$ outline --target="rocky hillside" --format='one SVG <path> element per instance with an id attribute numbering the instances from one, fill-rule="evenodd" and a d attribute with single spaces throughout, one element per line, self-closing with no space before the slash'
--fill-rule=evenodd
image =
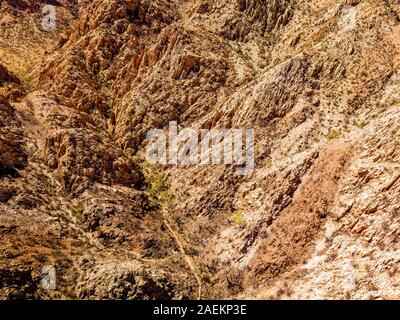
<path id="1" fill-rule="evenodd" d="M 92 0 L 4 0 L 0 5 L 0 299 L 83 299 L 214 299 L 218 298 L 263 299 L 391 299 L 400 297 L 400 70 L 400 7 L 395 0 L 318 0 L 314 1 L 298 0 Z M 185 166 L 153 165 L 146 161 L 146 135 L 152 128 L 167 129 L 170 121 L 177 121 L 181 128 L 255 129 L 255 169 L 250 175 L 238 176 L 234 165 Z M 57 17 L 55 30 L 42 30 L 43 5 L 54 5 Z M 42 267 L 55 267 L 57 284 L 54 290 L 44 288 Z"/>

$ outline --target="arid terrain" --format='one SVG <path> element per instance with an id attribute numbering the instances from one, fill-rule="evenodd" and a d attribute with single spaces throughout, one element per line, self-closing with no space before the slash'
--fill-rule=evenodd
<path id="1" fill-rule="evenodd" d="M 400 299 L 400 4 L 395 0 L 0 0 L 0 299 Z M 181 128 L 211 129 L 255 129 L 255 169 L 249 175 L 237 176 L 234 165 L 153 165 L 146 160 L 147 133 L 154 128 L 167 129 L 170 121 L 177 121 Z M 56 13 L 55 28 L 43 29 L 44 5 L 52 5 Z M 56 270 L 56 288 L 43 287 L 43 270 L 48 265 Z"/>

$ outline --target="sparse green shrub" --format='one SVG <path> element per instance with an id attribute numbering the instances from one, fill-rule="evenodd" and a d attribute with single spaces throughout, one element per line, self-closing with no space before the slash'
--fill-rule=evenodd
<path id="1" fill-rule="evenodd" d="M 340 130 L 336 129 L 331 129 L 327 135 L 327 137 L 329 140 L 333 139 L 337 139 L 341 137 L 342 133 L 341 134 Z"/>
<path id="2" fill-rule="evenodd" d="M 364 128 L 367 124 L 368 123 L 363 120 L 358 119 L 354 119 L 353 121 L 353 125 L 359 128 Z"/>
<path id="3" fill-rule="evenodd" d="M 130 148 L 125 149 L 125 154 L 128 156 L 132 156 L 133 152 L 133 149 L 129 147 Z"/>
<path id="4" fill-rule="evenodd" d="M 241 211 L 235 211 L 232 215 L 230 220 L 232 220 L 230 221 L 236 225 L 241 226 L 243 226 L 242 227 L 246 225 L 246 222 Z"/>

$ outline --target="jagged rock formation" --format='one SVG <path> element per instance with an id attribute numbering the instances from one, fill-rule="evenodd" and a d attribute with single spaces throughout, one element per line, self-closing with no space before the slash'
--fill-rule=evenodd
<path id="1" fill-rule="evenodd" d="M 366 299 L 399 298 L 400 250 L 397 233 L 400 208 L 399 125 L 400 7 L 393 1 L 387 1 L 281 0 L 169 1 L 128 0 L 56 1 L 60 24 L 55 32 L 46 32 L 37 27 L 41 6 L 51 1 L 2 1 L 0 27 L 0 119 L 0 298 L 164 299 L 205 298 L 359 298 Z M 255 172 L 244 177 L 235 176 L 235 166 L 150 166 L 144 158 L 146 132 L 154 128 L 164 128 L 174 119 L 183 127 L 206 128 L 255 128 Z M 57 266 L 57 290 L 44 290 L 39 281 L 42 266 Z"/>
<path id="2" fill-rule="evenodd" d="M 9 100 L 14 101 L 24 96 L 26 93 L 19 79 L 9 72 L 7 68 L 0 64 L 0 97 L 4 104 L 8 104 L 7 101 Z"/>

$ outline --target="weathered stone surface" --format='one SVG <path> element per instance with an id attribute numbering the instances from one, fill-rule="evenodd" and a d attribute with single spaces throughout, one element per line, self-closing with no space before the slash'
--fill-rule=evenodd
<path id="1" fill-rule="evenodd" d="M 400 50 L 399 6 L 392 2 L 276 0 L 173 1 L 126 0 L 56 1 L 60 20 L 56 31 L 48 33 L 37 27 L 43 1 L 6 1 L 0 4 L 0 255 L 0 298 L 161 299 L 225 298 L 300 299 L 390 299 L 399 297 L 399 268 L 400 156 L 399 152 Z M 255 129 L 255 172 L 245 177 L 236 177 L 234 166 L 152 166 L 144 160 L 147 130 L 166 127 L 174 119 L 182 127 Z M 55 265 L 59 276 L 57 290 L 49 292 L 40 287 L 40 271 L 44 265 Z M 348 15 L 350 5 L 356 14 L 354 22 Z"/>

